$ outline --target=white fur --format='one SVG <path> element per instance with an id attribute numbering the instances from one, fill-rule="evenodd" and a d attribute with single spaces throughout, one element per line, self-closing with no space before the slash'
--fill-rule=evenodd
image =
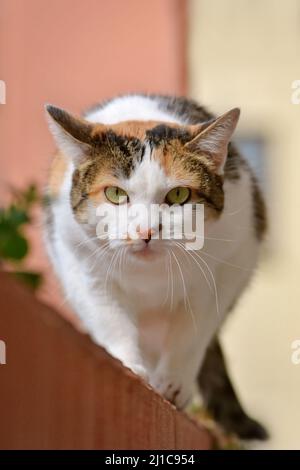
<path id="1" fill-rule="evenodd" d="M 104 107 L 91 112 L 86 118 L 90 121 L 96 123 L 111 124 L 115 124 L 122 121 L 133 120 L 144 120 L 146 121 L 151 120 L 172 122 L 185 124 L 184 122 L 170 113 L 163 111 L 159 109 L 158 102 L 150 98 L 136 95 L 125 95 L 111 101 Z"/>
<path id="2" fill-rule="evenodd" d="M 100 240 L 92 240 L 85 227 L 76 222 L 71 211 L 70 200 L 71 178 L 74 166 L 71 162 L 58 198 L 53 204 L 54 220 L 53 234 L 48 243 L 50 256 L 68 299 L 92 338 L 134 371 L 146 378 L 161 393 L 171 400 L 177 390 L 176 405 L 183 406 L 189 397 L 207 347 L 231 307 L 249 281 L 258 256 L 258 243 L 254 235 L 250 178 L 248 173 L 241 168 L 242 178 L 237 181 L 225 183 L 225 207 L 220 219 L 206 224 L 206 238 L 203 249 L 196 253 L 189 254 L 174 248 L 175 257 L 166 250 L 167 244 L 158 240 L 150 241 L 159 255 L 152 260 L 139 259 L 130 254 L 124 264 L 114 264 L 113 257 L 119 244 L 112 242 L 109 250 L 102 249 Z M 169 181 L 159 164 L 150 158 L 150 148 L 148 148 L 142 163 L 128 180 L 124 180 L 123 187 L 134 201 L 149 204 L 163 201 L 165 195 L 175 182 Z M 179 122 L 177 118 L 158 109 L 156 102 L 139 96 L 117 98 L 102 109 L 93 112 L 86 118 L 93 122 L 112 123 L 134 119 L 175 121 Z M 145 242 L 137 240 L 137 247 Z"/>

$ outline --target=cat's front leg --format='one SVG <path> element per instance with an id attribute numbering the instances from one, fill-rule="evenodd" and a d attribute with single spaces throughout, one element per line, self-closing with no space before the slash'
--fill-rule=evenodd
<path id="1" fill-rule="evenodd" d="M 176 370 L 171 370 L 166 364 L 162 365 L 162 363 L 160 366 L 151 377 L 150 383 L 153 388 L 161 395 L 176 406 L 177 408 L 182 409 L 188 404 L 192 396 L 193 389 L 195 378 L 192 374 L 183 373 Z"/>
<path id="2" fill-rule="evenodd" d="M 161 357 L 154 372 L 151 375 L 150 382 L 154 389 L 179 408 L 184 408 L 191 399 L 196 381 L 197 375 L 204 357 L 207 346 L 216 327 L 209 317 L 204 322 L 202 317 L 194 314 L 194 318 L 183 308 L 171 317 L 169 331 L 167 335 L 164 352 Z"/>
<path id="3" fill-rule="evenodd" d="M 180 358 L 176 353 L 172 358 L 172 354 L 169 353 L 161 359 L 158 366 L 155 371 L 151 376 L 150 383 L 154 389 L 177 407 L 177 408 L 182 409 L 186 406 L 192 397 L 193 391 L 198 369 L 200 366 L 200 360 L 195 361 L 196 349 L 194 353 L 187 353 L 187 351 L 182 351 L 182 355 Z"/>
<path id="4" fill-rule="evenodd" d="M 105 298 L 97 299 L 87 305 L 85 304 L 83 308 L 85 312 L 81 311 L 81 317 L 90 335 L 95 342 L 106 349 L 111 355 L 120 360 L 123 364 L 145 380 L 148 380 L 148 373 L 144 365 L 143 359 L 138 344 L 138 333 L 132 313 L 130 313 L 115 300 Z"/>

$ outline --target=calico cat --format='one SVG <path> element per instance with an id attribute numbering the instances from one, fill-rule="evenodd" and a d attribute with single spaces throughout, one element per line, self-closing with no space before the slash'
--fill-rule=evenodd
<path id="1" fill-rule="evenodd" d="M 46 108 L 50 128 L 58 147 L 51 169 L 47 193 L 48 199 L 46 233 L 48 251 L 67 298 L 93 340 L 150 383 L 155 389 L 179 408 L 183 408 L 191 397 L 194 386 L 197 382 L 207 407 L 224 428 L 244 438 L 266 438 L 266 432 L 261 425 L 247 416 L 240 404 L 227 374 L 224 358 L 216 336 L 220 326 L 247 285 L 257 262 L 260 245 L 266 229 L 266 219 L 264 201 L 251 170 L 230 141 L 239 118 L 239 109 L 233 109 L 217 118 L 193 101 L 188 99 L 153 95 L 127 95 L 112 99 L 95 107 L 79 118 L 51 105 Z M 186 250 L 182 242 L 159 237 L 165 227 L 157 220 L 148 226 L 142 217 L 133 234 L 126 224 L 121 237 L 109 237 L 116 230 L 115 221 L 123 218 L 126 207 L 138 203 L 149 209 L 152 204 L 164 204 L 164 208 L 195 203 L 204 205 L 204 244 L 201 250 Z M 93 216 L 100 207 L 109 210 L 108 231 Z"/>

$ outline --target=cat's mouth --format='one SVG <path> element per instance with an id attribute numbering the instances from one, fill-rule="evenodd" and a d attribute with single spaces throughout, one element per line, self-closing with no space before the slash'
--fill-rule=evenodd
<path id="1" fill-rule="evenodd" d="M 133 256 L 143 260 L 151 260 L 157 257 L 158 253 L 148 244 L 144 243 L 144 245 L 137 248 L 136 247 L 131 249 L 130 251 Z"/>

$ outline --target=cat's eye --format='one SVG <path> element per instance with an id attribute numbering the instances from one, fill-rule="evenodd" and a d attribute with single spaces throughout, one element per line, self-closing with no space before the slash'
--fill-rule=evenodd
<path id="1" fill-rule="evenodd" d="M 171 190 L 170 190 L 166 196 L 166 201 L 169 205 L 178 204 L 183 204 L 189 200 L 190 196 L 190 189 L 186 187 L 176 187 Z"/>
<path id="2" fill-rule="evenodd" d="M 128 202 L 129 198 L 126 192 L 122 189 L 116 186 L 110 186 L 106 188 L 105 188 L 104 192 L 107 199 L 110 202 L 117 205 L 122 204 Z"/>

